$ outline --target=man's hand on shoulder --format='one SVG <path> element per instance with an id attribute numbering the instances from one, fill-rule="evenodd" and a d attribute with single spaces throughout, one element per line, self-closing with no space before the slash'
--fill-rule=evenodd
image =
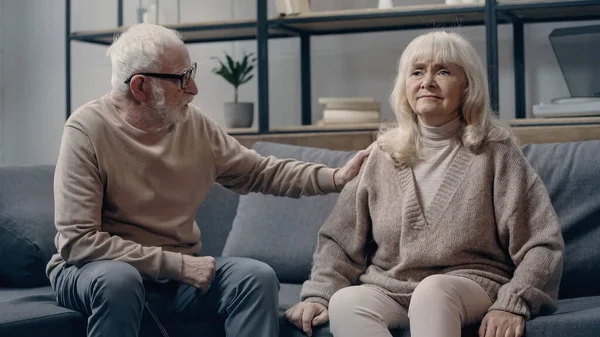
<path id="1" fill-rule="evenodd" d="M 182 260 L 181 281 L 186 284 L 193 286 L 200 289 L 208 289 L 215 275 L 215 259 L 210 256 L 203 256 L 199 257 L 186 255 L 182 255 Z"/>
<path id="2" fill-rule="evenodd" d="M 340 169 L 335 171 L 334 176 L 334 182 L 335 186 L 338 190 L 342 190 L 344 186 L 356 176 L 359 172 L 364 160 L 368 157 L 376 143 L 372 143 L 367 149 L 359 151 L 355 156 L 348 161 L 344 167 Z"/>

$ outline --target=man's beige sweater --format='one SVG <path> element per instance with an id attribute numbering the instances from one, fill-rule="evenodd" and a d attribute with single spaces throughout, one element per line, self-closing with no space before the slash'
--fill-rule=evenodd
<path id="1" fill-rule="evenodd" d="M 130 263 L 145 277 L 155 280 L 164 279 L 180 279 L 182 255 L 196 253 L 201 249 L 201 233 L 195 222 L 195 212 L 215 182 L 240 193 L 259 192 L 281 196 L 295 197 L 322 194 L 336 191 L 333 180 L 334 169 L 320 165 L 270 157 L 263 157 L 241 145 L 195 107 L 190 105 L 188 121 L 152 132 L 146 132 L 125 123 L 106 96 L 81 107 L 70 117 L 65 126 L 55 173 L 55 224 L 58 231 L 54 241 L 58 252 L 47 265 L 47 274 L 52 284 L 57 271 L 65 264 L 78 265 L 97 260 L 115 260 Z"/>
<path id="2" fill-rule="evenodd" d="M 486 290 L 493 302 L 490 310 L 501 310 L 521 315 L 528 318 L 541 312 L 556 311 L 558 290 L 562 269 L 564 244 L 556 215 L 542 181 L 530 166 L 515 143 L 508 141 L 487 143 L 476 155 L 461 145 L 429 207 L 424 211 L 417 198 L 413 172 L 410 166 L 395 167 L 380 149 L 374 149 L 355 179 L 348 183 L 341 193 L 336 206 L 319 233 L 310 280 L 305 282 L 301 294 L 302 300 L 327 304 L 332 295 L 341 288 L 361 284 L 377 287 L 388 294 L 404 307 L 408 307 L 411 295 L 418 283 L 429 275 L 440 274 L 460 276 L 474 280 Z"/>

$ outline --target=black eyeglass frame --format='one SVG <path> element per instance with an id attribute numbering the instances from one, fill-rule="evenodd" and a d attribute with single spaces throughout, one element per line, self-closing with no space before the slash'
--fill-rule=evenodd
<path id="1" fill-rule="evenodd" d="M 176 79 L 180 80 L 180 85 L 181 89 L 185 89 L 189 85 L 190 81 L 194 79 L 197 68 L 197 64 L 198 63 L 194 62 L 191 68 L 184 72 L 180 74 L 153 73 L 137 73 L 132 75 L 123 82 L 128 84 L 134 76 L 139 75 L 150 76 L 150 77 L 170 79 Z M 188 74 L 190 74 L 189 80 L 184 84 L 185 79 Z"/>

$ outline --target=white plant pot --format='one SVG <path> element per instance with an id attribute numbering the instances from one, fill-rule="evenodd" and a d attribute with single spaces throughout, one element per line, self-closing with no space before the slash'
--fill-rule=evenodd
<path id="1" fill-rule="evenodd" d="M 236 103 L 228 102 L 224 104 L 224 116 L 226 127 L 231 128 L 249 128 L 253 125 L 254 109 L 254 103 L 250 102 L 240 102 Z"/>

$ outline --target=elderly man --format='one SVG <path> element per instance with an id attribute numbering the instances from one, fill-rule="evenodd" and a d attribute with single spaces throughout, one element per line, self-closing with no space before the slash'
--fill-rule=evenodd
<path id="1" fill-rule="evenodd" d="M 55 221 L 58 232 L 55 239 L 57 251 L 47 266 L 47 273 L 55 292 L 59 305 L 79 311 L 88 317 L 88 336 L 138 336 L 143 313 L 164 312 L 198 320 L 217 315 L 224 318 L 227 336 L 256 336 L 273 337 L 278 335 L 278 280 L 269 265 L 251 259 L 196 256 L 200 248 L 200 232 L 194 221 L 197 209 L 215 182 L 240 193 L 259 192 L 288 197 L 323 194 L 338 191 L 357 174 L 368 151 L 362 151 L 339 170 L 314 164 L 259 156 L 256 152 L 244 148 L 190 102 L 199 91 L 195 83 L 196 64 L 191 62 L 188 51 L 176 32 L 157 25 L 136 25 L 121 34 L 108 51 L 112 65 L 112 89 L 109 93 L 78 108 L 65 125 L 55 176 Z M 158 300 L 159 305 L 152 305 L 151 297 Z"/>

